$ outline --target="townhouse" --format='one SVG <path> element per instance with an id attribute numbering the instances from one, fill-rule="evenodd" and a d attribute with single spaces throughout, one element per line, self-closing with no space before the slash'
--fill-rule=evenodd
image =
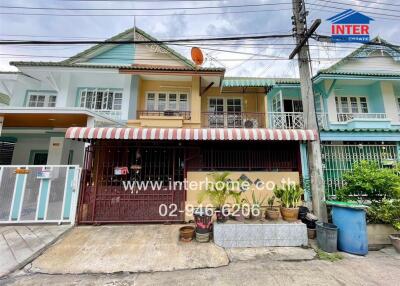
<path id="1" fill-rule="evenodd" d="M 372 44 L 365 44 L 327 69 L 321 70 L 313 77 L 316 111 L 319 125 L 322 148 L 322 157 L 327 197 L 334 197 L 337 190 L 343 186 L 342 176 L 344 172 L 351 170 L 354 163 L 361 160 L 372 160 L 378 162 L 381 167 L 392 168 L 400 158 L 400 49 L 378 37 L 372 40 Z M 303 118 L 299 83 L 288 84 L 275 84 L 267 96 L 269 101 L 272 101 L 272 113 L 269 113 L 275 123 L 280 126 L 284 122 L 288 128 L 303 128 Z M 285 117 L 281 115 L 275 111 L 284 111 Z"/>
<path id="2" fill-rule="evenodd" d="M 43 197 L 58 194 L 53 201 L 58 203 L 61 219 L 66 219 L 65 210 L 70 210 L 68 219 L 73 220 L 74 207 L 78 206 L 77 219 L 78 223 L 185 221 L 185 206 L 198 204 L 199 187 L 189 188 L 180 182 L 201 182 L 213 172 L 229 171 L 232 179 L 249 181 L 252 191 L 259 182 L 271 182 L 279 184 L 288 179 L 302 184 L 306 190 L 305 201 L 311 201 L 306 142 L 322 137 L 324 166 L 327 190 L 332 196 L 340 185 L 342 172 L 355 160 L 377 158 L 384 164 L 394 163 L 399 157 L 399 120 L 397 107 L 399 94 L 399 55 L 396 49 L 385 46 L 365 46 L 331 68 L 320 72 L 314 78 L 314 83 L 320 131 L 305 129 L 298 79 L 246 78 L 225 78 L 225 69 L 200 67 L 167 46 L 156 43 L 154 38 L 136 27 L 109 39 L 114 41 L 135 39 L 150 42 L 133 45 L 97 45 L 62 62 L 13 62 L 20 72 L 0 74 L 0 90 L 3 101 L 8 106 L 0 106 L 1 128 L 1 165 L 12 164 L 14 169 L 1 172 L 0 196 L 13 188 L 22 190 L 4 202 L 7 207 L 3 217 L 7 220 L 20 219 L 23 212 L 29 210 L 31 220 L 46 219 L 43 205 L 49 205 Z M 54 176 L 37 176 L 35 172 L 50 166 L 81 165 L 81 177 L 69 176 L 68 169 L 55 177 L 63 183 L 54 183 Z M 128 181 L 158 182 L 162 187 L 158 192 L 148 188 L 127 190 L 124 184 Z M 24 208 L 24 181 L 39 189 L 31 194 L 29 207 Z M 36 171 L 20 175 L 5 184 L 5 177 L 13 177 L 13 172 L 23 165 L 35 165 L 40 167 L 25 166 Z M 80 180 L 80 199 L 71 195 L 70 182 Z M 161 216 L 160 205 L 173 206 L 175 212 L 173 216 Z M 374 58 L 374 53 L 379 53 L 386 58 Z M 380 66 L 386 71 L 381 73 L 375 70 Z M 354 59 L 364 53 L 362 58 Z"/>

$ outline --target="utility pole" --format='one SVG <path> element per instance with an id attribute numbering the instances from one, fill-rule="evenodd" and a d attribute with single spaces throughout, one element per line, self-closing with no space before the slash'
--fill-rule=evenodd
<path id="1" fill-rule="evenodd" d="M 293 10 L 293 22 L 297 45 L 290 56 L 292 59 L 297 53 L 298 57 L 298 61 L 304 118 L 305 120 L 305 128 L 319 131 L 318 130 L 317 116 L 315 110 L 313 88 L 311 77 L 308 39 L 322 21 L 318 19 L 308 31 L 306 27 L 306 17 L 308 12 L 306 10 L 304 0 L 292 0 Z M 310 172 L 312 200 L 313 211 L 320 221 L 327 222 L 327 213 L 325 199 L 325 192 L 322 165 L 320 139 L 307 142 L 309 168 Z"/>

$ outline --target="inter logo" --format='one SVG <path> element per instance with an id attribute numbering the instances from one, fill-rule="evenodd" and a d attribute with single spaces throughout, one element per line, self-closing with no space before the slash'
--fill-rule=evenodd
<path id="1" fill-rule="evenodd" d="M 369 30 L 370 27 L 369 24 L 373 19 L 361 13 L 351 9 L 349 9 L 332 17 L 326 20 L 332 21 L 331 31 L 332 35 L 332 42 L 359 42 L 364 43 L 370 41 Z"/>

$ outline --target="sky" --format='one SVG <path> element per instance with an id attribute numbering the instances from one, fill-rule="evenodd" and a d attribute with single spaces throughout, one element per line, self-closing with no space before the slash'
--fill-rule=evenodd
<path id="1" fill-rule="evenodd" d="M 291 15 L 291 0 L 253 0 L 243 1 L 239 0 L 213 1 L 200 0 L 194 1 L 181 0 L 171 1 L 141 0 L 137 1 L 81 0 L 0 0 L 0 40 L 104 40 L 132 27 L 135 22 L 137 26 L 158 39 L 213 37 L 285 34 L 292 34 Z M 279 39 L 248 40 L 237 43 L 223 43 L 201 46 L 206 58 L 206 66 L 222 66 L 226 68 L 226 76 L 263 77 L 297 77 L 297 60 L 287 61 L 288 56 L 293 48 L 294 39 Z M 364 1 L 344 0 L 306 0 L 306 6 L 309 13 L 307 20 L 309 24 L 319 17 L 323 22 L 316 32 L 323 35 L 330 35 L 330 23 L 326 19 L 349 8 L 359 11 L 374 19 L 370 26 L 370 38 L 378 36 L 394 44 L 400 45 L 400 2 L 393 0 L 368 0 Z M 17 70 L 8 64 L 11 61 L 60 61 L 89 47 L 84 45 L 74 46 L 2 46 L 0 48 L 0 70 Z M 355 44 L 341 44 L 323 43 L 310 40 L 311 56 L 313 60 L 313 72 L 327 67 L 359 46 Z M 49 10 L 10 8 L 15 7 L 116 9 L 124 10 L 104 11 Z M 186 56 L 190 58 L 190 47 L 170 46 Z M 66 14 L 75 16 L 28 15 L 22 14 Z M 88 16 L 88 14 L 106 14 L 114 16 Z M 124 9 L 149 9 L 147 10 L 126 10 Z M 157 8 L 166 10 L 150 11 Z M 225 7 L 251 5 L 243 7 Z M 189 8 L 186 10 L 174 8 Z"/>

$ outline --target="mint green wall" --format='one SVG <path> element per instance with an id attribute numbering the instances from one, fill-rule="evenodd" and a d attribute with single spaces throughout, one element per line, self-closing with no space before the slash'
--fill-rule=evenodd
<path id="1" fill-rule="evenodd" d="M 109 50 L 94 57 L 88 60 L 87 62 L 92 63 L 106 63 L 111 64 L 109 63 L 120 64 L 133 64 L 134 60 L 134 45 L 132 44 L 121 44 L 115 47 L 114 47 Z"/>

